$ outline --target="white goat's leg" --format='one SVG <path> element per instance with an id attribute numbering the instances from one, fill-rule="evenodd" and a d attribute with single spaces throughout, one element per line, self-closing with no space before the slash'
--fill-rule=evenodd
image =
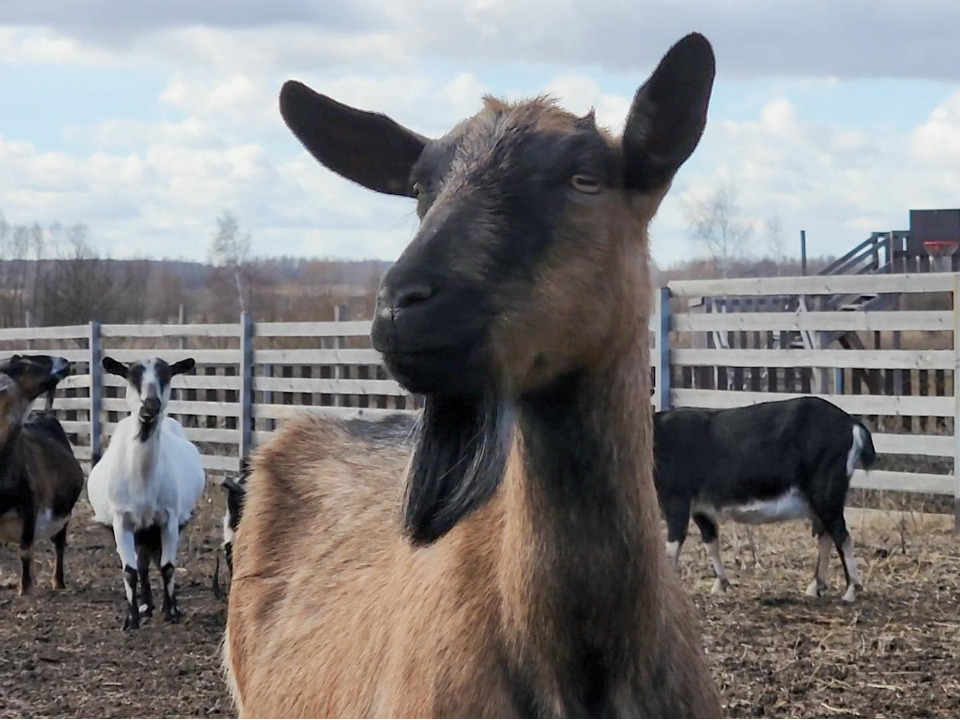
<path id="1" fill-rule="evenodd" d="M 717 595 L 722 594 L 730 585 L 730 583 L 722 563 L 720 555 L 719 539 L 715 538 L 710 541 L 705 543 L 710 560 L 716 575 L 716 579 L 710 594 Z"/>
<path id="2" fill-rule="evenodd" d="M 137 555 L 133 530 L 124 522 L 124 518 L 118 515 L 114 518 L 113 527 L 117 551 L 121 560 L 124 586 L 127 603 L 127 610 L 123 624 L 123 630 L 139 629 L 140 617 L 139 607 L 137 599 Z"/>
<path id="3" fill-rule="evenodd" d="M 848 534 L 842 546 L 842 560 L 845 566 L 848 577 L 848 586 L 842 600 L 848 602 L 854 602 L 856 598 L 856 591 L 863 589 L 853 550 L 852 539 Z"/>
<path id="4" fill-rule="evenodd" d="M 828 533 L 822 532 L 818 537 L 818 557 L 815 569 L 815 577 L 808 587 L 805 594 L 811 597 L 818 597 L 822 596 L 828 587 L 827 579 L 830 554 L 833 543 Z"/>
<path id="5" fill-rule="evenodd" d="M 161 573 L 163 585 L 163 609 L 164 619 L 169 622 L 176 622 L 183 616 L 176 602 L 175 587 L 175 576 L 176 560 L 179 538 L 179 528 L 176 518 L 169 518 L 165 525 L 161 527 Z"/>

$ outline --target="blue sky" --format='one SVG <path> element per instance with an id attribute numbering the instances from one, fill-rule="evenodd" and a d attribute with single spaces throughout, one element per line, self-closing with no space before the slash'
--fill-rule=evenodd
<path id="1" fill-rule="evenodd" d="M 881 0 L 862 2 L 727 0 L 721 2 L 492 0 L 335 3 L 291 0 L 140 3 L 100 0 L 65 5 L 54 0 L 0 0 L 0 209 L 9 223 L 86 223 L 96 246 L 111 255 L 203 258 L 219 213 L 229 208 L 252 234 L 254 253 L 395 258 L 416 226 L 410 202 L 373 195 L 330 174 L 310 159 L 283 126 L 275 106 L 281 81 L 293 76 L 347 103 L 387 113 L 425 134 L 438 134 L 477 109 L 482 93 L 518 96 L 550 91 L 577 112 L 595 105 L 601 122 L 618 129 L 632 95 L 670 44 L 690 30 L 704 31 L 716 47 L 718 76 L 706 134 L 698 151 L 679 175 L 652 229 L 654 258 L 663 265 L 705 253 L 690 237 L 685 208 L 722 187 L 732 189 L 754 230 L 746 251 L 760 255 L 770 250 L 768 220 L 778 216 L 789 252 L 804 227 L 812 253 L 840 253 L 872 231 L 905 227 L 909 208 L 960 206 L 960 44 L 956 43 L 960 4 L 947 0 Z"/>

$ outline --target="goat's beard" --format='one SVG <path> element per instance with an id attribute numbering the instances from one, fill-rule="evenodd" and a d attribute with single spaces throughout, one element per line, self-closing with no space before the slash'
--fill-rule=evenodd
<path id="1" fill-rule="evenodd" d="M 414 545 L 427 545 L 442 537 L 464 517 L 490 500 L 503 480 L 514 432 L 516 413 L 514 407 L 491 394 L 475 396 L 427 396 L 419 424 L 415 447 L 406 481 L 402 511 L 403 530 Z"/>

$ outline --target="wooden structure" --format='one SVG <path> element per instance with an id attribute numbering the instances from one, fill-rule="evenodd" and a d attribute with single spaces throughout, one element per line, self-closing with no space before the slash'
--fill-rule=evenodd
<path id="1" fill-rule="evenodd" d="M 655 293 L 650 326 L 654 407 L 732 407 L 805 394 L 819 395 L 868 421 L 885 468 L 855 475 L 855 486 L 954 496 L 960 524 L 960 433 L 960 397 L 954 380 L 960 370 L 960 273 L 876 274 L 672 282 Z M 240 458 L 264 439 L 290 414 L 309 411 L 353 417 L 373 417 L 416 410 L 418 401 L 387 377 L 368 339 L 370 322 L 256 323 L 246 316 L 234 325 L 90 325 L 0 330 L 0 357 L 17 352 L 59 353 L 75 363 L 74 373 L 61 384 L 54 406 L 74 442 L 80 461 L 88 465 L 126 410 L 124 380 L 98 372 L 103 354 L 126 362 L 158 354 L 171 362 L 189 355 L 198 361 L 196 373 L 176 378 L 170 412 L 184 424 L 189 437 L 201 447 L 205 467 L 214 472 L 237 472 Z M 823 303 L 824 297 L 882 297 L 889 309 L 873 310 Z M 871 348 L 832 341 L 853 336 L 872 339 Z"/>

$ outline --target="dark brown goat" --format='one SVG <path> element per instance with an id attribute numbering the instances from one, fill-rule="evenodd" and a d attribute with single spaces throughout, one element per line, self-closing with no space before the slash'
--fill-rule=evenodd
<path id="1" fill-rule="evenodd" d="M 20 595 L 28 594 L 33 586 L 32 555 L 34 543 L 40 539 L 51 539 L 57 552 L 52 585 L 56 589 L 64 589 L 64 557 L 68 521 L 83 486 L 84 476 L 61 425 L 51 413 L 29 413 L 34 400 L 44 393 L 52 393 L 58 383 L 69 373 L 70 363 L 63 358 L 37 355 L 33 356 L 14 356 L 0 364 L 0 541 L 18 542 L 21 561 Z"/>
<path id="2" fill-rule="evenodd" d="M 578 118 L 544 98 L 510 104 L 487 98 L 481 111 L 438 140 L 428 140 L 385 117 L 344 106 L 293 81 L 280 93 L 281 114 L 309 151 L 332 170 L 378 192 L 416 197 L 421 228 L 383 280 L 371 336 L 390 373 L 409 389 L 426 397 L 410 468 L 398 453 L 360 440 L 331 420 L 307 419 L 291 423 L 255 455 L 235 547 L 225 658 L 240 714 L 253 717 L 518 717 L 717 717 L 721 706 L 704 660 L 692 607 L 665 561 L 653 479 L 647 336 L 649 281 L 647 228 L 676 172 L 700 141 L 714 76 L 714 53 L 705 38 L 692 34 L 672 48 L 634 98 L 622 140 L 597 127 L 592 113 Z"/>

